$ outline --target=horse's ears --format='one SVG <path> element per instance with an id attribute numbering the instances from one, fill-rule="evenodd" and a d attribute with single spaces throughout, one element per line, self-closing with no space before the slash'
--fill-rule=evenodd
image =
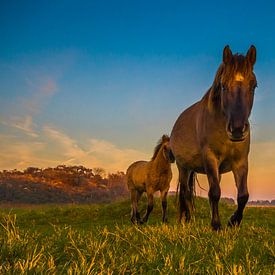
<path id="1" fill-rule="evenodd" d="M 228 64 L 232 59 L 232 52 L 229 46 L 228 45 L 226 46 L 225 47 L 223 51 L 223 62 L 224 64 Z"/>
<path id="2" fill-rule="evenodd" d="M 246 58 L 249 63 L 253 66 L 255 64 L 256 60 L 256 47 L 253 45 L 252 44 L 248 51 L 246 55 Z"/>

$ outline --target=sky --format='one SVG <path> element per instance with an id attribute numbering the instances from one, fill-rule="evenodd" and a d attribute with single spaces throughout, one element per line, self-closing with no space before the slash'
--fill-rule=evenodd
<path id="1" fill-rule="evenodd" d="M 271 1 L 179 1 L 11 1 L 1 0 L 0 5 L 0 169 L 24 169 L 30 166 L 46 168 L 62 164 L 105 168 L 107 172 L 125 171 L 133 161 L 150 159 L 157 141 L 165 133 L 169 134 L 179 114 L 187 107 L 200 99 L 211 85 L 218 67 L 222 60 L 222 52 L 225 45 L 230 45 L 232 52 L 246 53 L 252 43 L 257 47 L 257 61 L 255 68 L 258 84 L 251 117 L 250 117 L 252 136 L 248 185 L 251 199 L 275 199 L 275 36 L 275 3 Z M 222 182 L 222 195 L 237 198 L 232 175 L 224 175 Z M 198 179 L 204 189 L 209 189 L 204 175 Z M 177 181 L 177 173 L 174 166 L 173 190 Z M 197 187 L 197 194 L 206 195 L 205 191 Z"/>

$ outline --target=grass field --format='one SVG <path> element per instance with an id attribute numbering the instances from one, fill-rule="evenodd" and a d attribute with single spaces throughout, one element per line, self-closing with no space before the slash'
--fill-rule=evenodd
<path id="1" fill-rule="evenodd" d="M 164 225 L 160 223 L 161 217 L 160 201 L 156 199 L 155 207 L 147 225 L 133 227 L 130 223 L 130 206 L 128 200 L 107 205 L 42 206 L 9 208 L 1 207 L 0 214 L 0 274 L 103 274 L 231 274 L 275 274 L 275 208 L 246 208 L 242 225 L 238 228 L 228 229 L 226 224 L 235 207 L 223 204 L 220 205 L 220 212 L 224 229 L 217 233 L 210 229 L 209 208 L 207 200 L 200 198 L 196 199 L 196 211 L 194 220 L 189 225 L 178 225 L 176 221 L 176 211 L 174 198 L 170 198 L 168 204 L 169 223 Z M 145 211 L 145 199 L 142 200 L 141 209 Z"/>

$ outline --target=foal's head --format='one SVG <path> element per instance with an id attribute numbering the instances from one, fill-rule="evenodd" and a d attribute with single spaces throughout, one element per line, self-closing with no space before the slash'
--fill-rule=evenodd
<path id="1" fill-rule="evenodd" d="M 223 50 L 223 62 L 219 69 L 215 80 L 217 89 L 220 91 L 221 108 L 226 118 L 226 130 L 229 137 L 232 141 L 241 141 L 245 139 L 249 132 L 249 124 L 248 119 L 252 108 L 254 96 L 254 91 L 257 86 L 257 82 L 256 77 L 253 71 L 253 67 L 256 61 L 256 48 L 252 45 L 245 56 L 237 54 L 233 55 L 228 45 Z"/>
<path id="2" fill-rule="evenodd" d="M 154 154 L 152 158 L 153 161 L 157 156 L 159 152 L 160 153 L 163 154 L 164 157 L 168 162 L 173 163 L 175 160 L 175 158 L 172 152 L 170 145 L 170 139 L 168 135 L 163 135 L 161 139 L 159 141 L 156 147 L 155 146 Z"/>

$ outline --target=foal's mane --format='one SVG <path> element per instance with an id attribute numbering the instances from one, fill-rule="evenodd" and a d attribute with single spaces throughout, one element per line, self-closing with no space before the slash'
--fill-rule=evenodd
<path id="1" fill-rule="evenodd" d="M 154 149 L 154 153 L 151 159 L 152 160 L 154 160 L 157 156 L 158 153 L 164 142 L 170 141 L 170 137 L 167 135 L 163 135 L 161 139 L 158 142 Z"/>

